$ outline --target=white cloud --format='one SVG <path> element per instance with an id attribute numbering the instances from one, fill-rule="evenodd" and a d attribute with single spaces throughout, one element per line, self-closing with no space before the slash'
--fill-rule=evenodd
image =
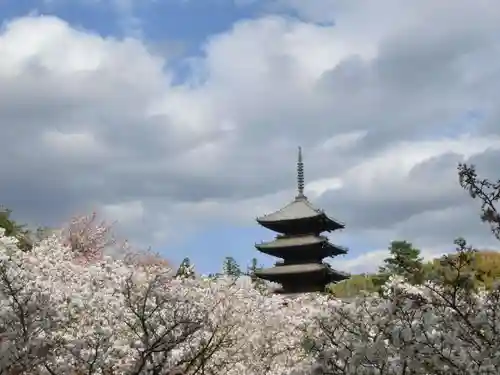
<path id="1" fill-rule="evenodd" d="M 385 249 L 383 250 L 375 250 L 350 259 L 340 258 L 336 259 L 331 262 L 334 269 L 343 270 L 350 273 L 365 273 L 372 272 L 378 268 L 383 262 L 383 260 L 389 256 L 389 251 Z"/>
<path id="2" fill-rule="evenodd" d="M 346 172 L 342 179 L 346 180 L 359 187 L 364 192 L 371 195 L 376 191 L 387 189 L 395 190 L 399 188 L 412 189 L 412 186 L 404 186 L 412 169 L 424 162 L 451 153 L 455 153 L 466 159 L 490 149 L 500 149 L 500 136 L 482 137 L 472 137 L 468 135 L 464 135 L 457 138 L 442 139 L 427 141 L 401 142 L 385 149 L 381 153 L 358 164 Z M 429 181 L 421 181 L 427 184 Z M 398 185 L 398 181 L 403 186 Z"/>
<path id="3" fill-rule="evenodd" d="M 105 205 L 102 209 L 103 214 L 107 217 L 113 219 L 120 218 L 120 222 L 124 224 L 128 223 L 131 224 L 136 224 L 142 220 L 145 214 L 144 206 L 141 201 L 132 201 L 128 202 L 125 202 L 118 204 Z"/>

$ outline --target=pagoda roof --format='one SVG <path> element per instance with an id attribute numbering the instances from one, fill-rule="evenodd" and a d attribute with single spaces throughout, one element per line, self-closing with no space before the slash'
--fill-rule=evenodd
<path id="1" fill-rule="evenodd" d="M 277 237 L 275 240 L 258 244 L 257 246 L 264 248 L 273 247 L 273 248 L 278 247 L 289 247 L 309 245 L 318 244 L 323 243 L 329 241 L 325 236 L 307 235 L 303 235 L 301 236 L 289 236 Z"/>
<path id="2" fill-rule="evenodd" d="M 300 236 L 287 236 L 279 237 L 272 241 L 268 242 L 264 242 L 255 245 L 259 250 L 274 249 L 281 249 L 315 245 L 321 245 L 326 248 L 330 248 L 332 250 L 332 254 L 338 255 L 347 253 L 347 249 L 343 247 L 332 244 L 328 242 L 328 238 L 324 236 L 308 235 L 302 235 Z"/>
<path id="3" fill-rule="evenodd" d="M 319 271 L 324 271 L 329 268 L 325 264 L 317 263 L 308 263 L 304 264 L 281 265 L 273 267 L 260 270 L 255 272 L 257 276 L 260 275 L 267 275 L 271 276 L 278 275 L 288 275 L 308 273 L 315 273 Z"/>
<path id="4" fill-rule="evenodd" d="M 281 222 L 315 218 L 322 219 L 327 223 L 330 230 L 340 229 L 346 226 L 342 223 L 330 218 L 323 212 L 325 211 L 316 208 L 311 204 L 305 196 L 298 196 L 296 199 L 279 210 L 269 214 L 257 218 L 257 221 L 261 224 Z"/>
<path id="5" fill-rule="evenodd" d="M 302 264 L 277 265 L 274 267 L 264 269 L 255 272 L 255 275 L 260 278 L 279 283 L 283 283 L 286 279 L 290 280 L 294 279 L 298 282 L 306 285 L 309 284 L 308 280 L 319 278 L 323 279 L 325 283 L 336 282 L 344 280 L 350 277 L 350 275 L 346 273 L 332 269 L 330 265 L 326 263 L 304 263 Z M 302 283 L 298 281 L 301 277 L 305 277 Z"/>
<path id="6" fill-rule="evenodd" d="M 350 276 L 350 274 L 340 271 L 334 269 L 327 263 L 304 263 L 300 264 L 294 264 L 286 265 L 282 264 L 272 267 L 263 269 L 254 273 L 257 275 L 287 275 L 309 273 L 315 273 L 319 271 L 326 271 L 332 274 L 338 274 L 339 276 L 348 277 Z"/>
<path id="7" fill-rule="evenodd" d="M 327 267 L 328 267 L 330 272 L 329 273 L 329 274 L 334 277 L 330 277 L 335 281 L 339 281 L 347 279 L 351 277 L 351 276 L 349 273 L 341 271 L 334 269 L 327 263 L 325 263 Z"/>

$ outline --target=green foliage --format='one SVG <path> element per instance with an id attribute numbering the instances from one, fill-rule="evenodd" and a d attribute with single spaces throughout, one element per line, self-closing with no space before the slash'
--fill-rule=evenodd
<path id="1" fill-rule="evenodd" d="M 259 290 L 265 290 L 266 288 L 264 280 L 263 280 L 259 278 L 255 275 L 255 272 L 260 270 L 264 267 L 258 265 L 258 262 L 256 258 L 252 258 L 250 266 L 247 267 L 247 273 L 246 273 L 252 280 L 254 287 Z"/>
<path id="2" fill-rule="evenodd" d="M 225 275 L 226 275 L 234 277 L 238 277 L 244 274 L 242 272 L 240 267 L 234 258 L 230 257 L 226 257 L 224 261 L 222 267 L 224 276 Z"/>
<path id="3" fill-rule="evenodd" d="M 0 207 L 0 227 L 5 229 L 5 235 L 18 238 L 19 244 L 19 248 L 24 251 L 30 251 L 33 246 L 33 242 L 31 238 L 31 232 L 26 229 L 26 225 L 18 223 L 11 218 L 12 211 L 3 207 Z"/>
<path id="4" fill-rule="evenodd" d="M 414 247 L 410 242 L 404 241 L 392 241 L 389 247 L 390 257 L 385 259 L 377 274 L 367 274 L 353 275 L 348 279 L 338 283 L 329 285 L 327 291 L 337 297 L 342 298 L 351 298 L 366 293 L 372 293 L 379 292 L 382 285 L 388 280 L 391 275 L 399 275 L 406 278 L 411 282 L 416 284 L 421 283 L 425 280 L 425 275 L 429 267 L 425 267 L 420 256 L 420 250 Z"/>
<path id="5" fill-rule="evenodd" d="M 255 272 L 260 270 L 263 268 L 260 266 L 258 266 L 258 262 L 256 258 L 252 258 L 251 263 L 247 268 L 247 275 L 253 278 L 258 279 L 255 275 Z"/>
<path id="6" fill-rule="evenodd" d="M 477 288 L 482 280 L 483 276 L 482 270 L 478 269 L 476 262 L 476 257 L 477 251 L 468 246 L 464 239 L 460 238 L 455 240 L 456 250 L 456 254 L 452 254 L 446 255 L 434 262 L 434 266 L 429 278 L 439 282 L 439 284 L 453 288 L 457 287 L 463 290 L 472 290 Z"/>
<path id="7" fill-rule="evenodd" d="M 428 274 L 428 279 L 437 279 L 443 281 L 452 280 L 462 277 L 472 278 L 474 289 L 481 286 L 490 289 L 500 280 L 500 253 L 495 251 L 488 250 L 480 251 L 472 249 L 463 239 L 459 239 L 454 242 L 457 246 L 457 253 L 443 256 L 428 263 L 431 270 Z M 457 269 L 461 270 L 458 276 L 459 271 Z"/>
<path id="8" fill-rule="evenodd" d="M 403 277 L 414 284 L 420 284 L 425 281 L 426 277 L 425 269 L 423 264 L 423 260 L 420 256 L 420 250 L 416 248 L 408 241 L 392 241 L 389 247 L 390 257 L 386 258 L 383 264 L 379 269 L 378 274 L 373 277 L 373 282 L 375 286 L 379 288 L 388 280 L 391 275 L 398 275 Z"/>
<path id="9" fill-rule="evenodd" d="M 474 267 L 481 273 L 478 277 L 478 283 L 484 286 L 488 289 L 492 288 L 497 281 L 500 280 L 500 253 L 493 251 L 477 251 L 474 255 Z"/>
<path id="10" fill-rule="evenodd" d="M 442 284 L 452 286 L 459 282 L 461 288 L 470 289 L 476 289 L 479 287 L 490 289 L 500 281 L 500 252 L 488 250 L 480 251 L 475 250 L 466 244 L 465 240 L 461 239 L 455 240 L 456 252 L 452 253 L 422 264 L 421 271 L 417 277 L 413 276 L 413 282 L 417 283 L 422 283 L 428 280 L 435 280 Z M 387 274 L 359 274 L 353 275 L 347 280 L 335 284 L 331 284 L 327 287 L 327 291 L 336 297 L 341 298 L 351 298 L 368 293 L 379 292 L 382 280 L 386 280 Z"/>
<path id="11" fill-rule="evenodd" d="M 189 258 L 187 257 L 185 258 L 184 258 L 179 267 L 176 273 L 176 277 L 187 278 L 194 277 L 195 273 L 194 272 L 194 268 Z"/>
<path id="12" fill-rule="evenodd" d="M 394 274 L 412 278 L 415 272 L 421 269 L 423 259 L 420 256 L 420 250 L 414 247 L 410 242 L 404 241 L 394 241 L 390 243 L 389 251 L 391 256 L 384 260 L 384 265 L 379 269 L 379 273 L 384 274 Z"/>
<path id="13" fill-rule="evenodd" d="M 341 298 L 350 298 L 361 295 L 365 293 L 372 293 L 376 292 L 379 288 L 374 284 L 375 275 L 363 274 L 353 275 L 348 279 L 335 284 L 331 284 L 327 286 L 327 292 L 332 294 L 336 297 Z"/>

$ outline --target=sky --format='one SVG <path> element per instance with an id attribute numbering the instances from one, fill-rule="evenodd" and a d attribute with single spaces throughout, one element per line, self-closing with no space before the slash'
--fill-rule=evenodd
<path id="1" fill-rule="evenodd" d="M 116 234 L 139 248 L 150 247 L 175 265 L 188 256 L 200 273 L 219 272 L 224 257 L 232 256 L 244 267 L 255 257 L 266 266 L 275 260 L 257 253 L 253 243 L 273 239 L 273 233 L 258 226 L 254 218 L 283 207 L 296 196 L 296 147 L 303 147 L 307 197 L 318 207 L 347 225 L 343 231 L 330 234 L 332 242 L 349 248 L 348 255 L 329 260 L 334 268 L 354 273 L 375 271 L 386 256 L 391 240 L 410 240 L 429 259 L 454 250 L 453 240 L 461 235 L 477 248 L 498 249 L 498 245 L 479 217 L 480 207 L 458 184 L 457 163 L 474 163 L 482 176 L 497 179 L 500 161 L 500 9 L 496 0 L 377 0 L 44 0 L 0 0 L 2 27 L 0 34 L 0 204 L 12 209 L 16 219 L 31 225 L 59 226 L 75 215 L 96 212 L 115 224 Z"/>

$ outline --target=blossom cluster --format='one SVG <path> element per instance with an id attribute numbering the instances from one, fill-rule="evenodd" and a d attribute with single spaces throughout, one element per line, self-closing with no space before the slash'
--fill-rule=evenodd
<path id="1" fill-rule="evenodd" d="M 249 278 L 228 278 L 179 277 L 163 262 L 121 260 L 103 256 L 99 238 L 92 238 L 89 255 L 60 231 L 35 245 L 30 252 L 22 252 L 15 238 L 5 236 L 0 228 L 0 374 L 171 374 L 179 368 L 184 374 L 231 375 L 344 374 L 376 375 L 431 374 L 497 374 L 500 367 L 500 290 L 472 290 L 435 281 L 416 287 L 397 277 L 392 277 L 384 287 L 384 293 L 344 302 L 327 295 L 311 294 L 280 296 L 256 289 Z M 86 238 L 84 232 L 71 238 Z"/>
<path id="2" fill-rule="evenodd" d="M 439 374 L 482 375 L 500 374 L 500 290 L 475 290 L 463 288 L 458 284 L 448 284 L 432 281 L 416 286 L 399 277 L 391 277 L 383 289 L 383 295 L 360 298 L 348 304 L 338 304 L 320 312 L 315 318 L 315 324 L 310 325 L 308 333 L 309 350 L 316 353 L 316 372 L 332 374 L 385 374 L 390 375 L 417 374 L 428 375 Z"/>
<path id="3" fill-rule="evenodd" d="M 292 368 L 302 360 L 300 353 L 300 335 L 294 332 L 297 327 L 292 316 L 286 315 L 282 297 L 264 295 L 253 288 L 251 282 L 226 278 L 211 279 L 176 277 L 170 268 L 145 266 L 92 254 L 92 262 L 81 262 L 81 255 L 58 234 L 42 241 L 28 253 L 20 251 L 15 238 L 0 236 L 0 373 L 53 374 L 167 374 L 173 369 L 182 368 L 184 373 L 227 374 L 244 374 L 283 373 L 283 369 Z"/>

